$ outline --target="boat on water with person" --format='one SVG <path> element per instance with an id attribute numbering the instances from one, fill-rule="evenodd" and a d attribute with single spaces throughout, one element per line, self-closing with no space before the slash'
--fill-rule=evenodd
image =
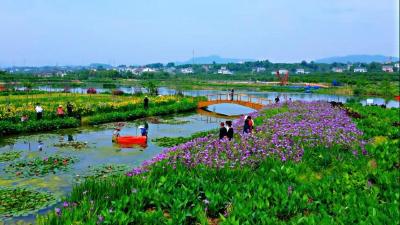
<path id="1" fill-rule="evenodd" d="M 118 144 L 123 145 L 140 145 L 142 146 L 147 144 L 147 131 L 146 127 L 141 125 L 141 126 L 137 127 L 140 129 L 141 133 L 141 135 L 139 136 L 125 135 L 127 136 L 122 136 L 118 133 L 121 131 L 121 126 L 116 127 L 113 133 L 112 137 L 112 141 Z"/>

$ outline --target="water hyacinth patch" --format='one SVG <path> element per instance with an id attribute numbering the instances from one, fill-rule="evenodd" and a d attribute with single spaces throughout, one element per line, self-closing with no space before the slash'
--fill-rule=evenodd
<path id="1" fill-rule="evenodd" d="M 61 156 L 56 155 L 42 158 L 37 158 L 30 160 L 21 160 L 17 162 L 11 164 L 6 167 L 5 170 L 8 173 L 20 177 L 44 176 L 49 173 L 55 173 L 59 171 L 66 171 L 75 160 L 73 157 L 65 156 Z"/>
<path id="2" fill-rule="evenodd" d="M 180 161 L 189 167 L 193 167 L 200 164 L 212 167 L 220 168 L 228 166 L 233 168 L 248 165 L 256 165 L 262 160 L 267 157 L 273 157 L 285 161 L 289 160 L 300 161 L 304 153 L 305 148 L 310 148 L 323 147 L 327 148 L 336 147 L 350 151 L 367 153 L 364 148 L 365 143 L 362 139 L 362 133 L 351 120 L 344 110 L 337 108 L 333 108 L 329 103 L 323 102 L 293 102 L 282 104 L 276 104 L 269 106 L 266 110 L 266 114 L 271 114 L 271 117 L 263 117 L 262 121 L 258 121 L 261 125 L 256 127 L 252 134 L 243 133 L 244 117 L 237 120 L 232 124 L 236 135 L 233 141 L 226 140 L 219 140 L 218 138 L 211 136 L 197 138 L 183 144 L 166 149 L 163 153 L 158 155 L 151 160 L 144 162 L 141 168 L 136 168 L 127 174 L 129 176 L 142 173 L 148 167 L 154 163 L 167 159 L 169 164 L 175 164 Z M 287 110 L 283 112 L 279 111 L 275 115 L 268 112 L 283 107 Z M 251 118 L 257 118 L 259 114 L 253 113 Z"/>

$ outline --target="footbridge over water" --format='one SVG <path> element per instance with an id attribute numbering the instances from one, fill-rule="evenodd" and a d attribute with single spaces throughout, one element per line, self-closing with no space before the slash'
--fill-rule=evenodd
<path id="1" fill-rule="evenodd" d="M 263 108 L 268 104 L 272 104 L 272 100 L 267 99 L 255 96 L 248 95 L 244 94 L 214 94 L 212 95 L 207 95 L 207 100 L 205 101 L 200 101 L 198 104 L 198 108 L 204 108 L 211 105 L 220 104 L 224 103 L 241 105 L 250 108 L 257 110 L 261 110 Z"/>

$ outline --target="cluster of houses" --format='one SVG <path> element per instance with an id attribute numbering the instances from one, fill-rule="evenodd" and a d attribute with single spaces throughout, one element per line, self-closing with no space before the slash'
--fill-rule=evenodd
<path id="1" fill-rule="evenodd" d="M 119 72 L 131 72 L 133 74 L 140 74 L 146 72 L 157 72 L 158 70 L 154 68 L 146 67 L 118 67 L 116 70 Z"/>
<path id="2" fill-rule="evenodd" d="M 146 72 L 156 72 L 161 71 L 169 73 L 194 74 L 194 69 L 191 67 L 187 67 L 178 69 L 174 67 L 167 67 L 160 69 L 153 68 L 147 67 L 129 67 L 123 66 L 125 67 L 119 67 L 116 69 L 120 72 L 130 72 L 133 74 L 137 75 Z M 229 75 L 233 75 L 235 73 L 234 72 L 230 70 L 225 66 L 221 66 L 221 68 L 217 70 L 217 74 Z M 207 72 L 211 69 L 209 65 L 204 65 L 203 64 L 202 69 Z"/>
<path id="3" fill-rule="evenodd" d="M 127 66 L 123 65 L 116 67 L 109 67 L 104 69 L 113 70 L 124 73 L 129 72 L 135 75 L 139 75 L 143 73 L 150 72 L 158 72 L 160 71 L 172 74 L 195 74 L 195 69 L 188 65 L 184 67 L 180 66 L 177 67 L 173 66 L 160 66 L 156 67 L 146 66 Z M 210 73 L 225 75 L 233 75 L 234 71 L 230 70 L 227 66 L 211 65 L 202 65 L 201 68 L 196 66 L 196 71 L 200 69 L 207 73 L 212 72 Z M 351 64 L 346 65 L 348 66 L 336 67 L 331 68 L 331 71 L 337 73 L 342 73 L 346 71 L 351 71 L 355 73 L 367 73 L 368 69 L 360 65 L 354 66 Z M 50 77 L 55 76 L 62 77 L 66 76 L 68 72 L 72 72 L 74 68 L 67 68 L 57 67 L 57 71 L 56 68 L 46 72 L 42 71 L 39 76 L 46 77 Z M 383 72 L 391 73 L 395 72 L 400 71 L 399 64 L 398 62 L 393 64 L 391 63 L 383 64 L 381 68 Z M 36 68 L 30 68 L 13 68 L 7 70 L 11 73 L 24 72 L 29 72 Z M 251 69 L 252 73 L 267 73 L 268 71 L 266 67 L 259 66 Z M 310 72 L 303 68 L 298 68 L 289 72 L 300 75 L 303 74 L 310 74 Z M 286 69 L 278 69 L 279 74 L 285 74 L 290 71 Z M 90 71 L 96 71 L 98 68 L 91 68 Z M 275 75 L 277 71 L 272 71 L 271 74 Z M 76 69 L 83 69 L 83 67 L 80 67 Z"/>
<path id="4" fill-rule="evenodd" d="M 152 72 L 163 71 L 169 73 L 193 74 L 194 74 L 194 69 L 191 67 L 187 67 L 178 69 L 174 67 L 170 67 L 159 69 L 152 68 L 148 67 L 119 67 L 117 70 L 120 72 L 130 72 L 136 75 L 146 72 Z M 333 67 L 330 71 L 337 73 L 342 73 L 346 71 L 351 71 L 351 70 L 355 73 L 368 73 L 367 67 L 357 66 L 352 69 L 352 65 L 348 65 L 347 68 L 339 67 Z M 399 62 L 393 65 L 395 66 L 389 65 L 382 65 L 382 72 L 394 73 L 396 67 L 399 72 Z M 235 73 L 230 70 L 225 66 L 221 66 L 216 72 L 217 74 L 228 75 L 232 75 Z M 264 67 L 256 67 L 252 69 L 252 73 L 264 73 L 268 70 Z M 298 68 L 295 70 L 295 74 L 310 74 L 310 71 L 307 71 L 303 68 Z M 289 72 L 287 69 L 278 69 L 279 74 L 285 74 Z M 203 65 L 202 67 L 207 73 L 211 68 L 207 65 Z M 276 71 L 272 71 L 271 74 L 276 74 Z"/>
<path id="5" fill-rule="evenodd" d="M 393 67 L 393 65 L 382 65 L 381 71 L 382 70 L 383 72 L 392 73 L 396 70 L 393 68 L 397 68 L 397 71 L 399 71 L 399 67 L 400 67 L 399 63 L 395 63 Z M 355 73 L 364 73 L 368 72 L 367 68 L 359 66 L 358 66 L 353 69 L 354 74 Z M 333 69 L 332 67 L 332 72 L 339 73 L 341 73 L 345 71 L 345 69 L 341 67 L 334 67 Z M 352 65 L 348 65 L 348 66 L 347 70 L 350 71 Z"/>

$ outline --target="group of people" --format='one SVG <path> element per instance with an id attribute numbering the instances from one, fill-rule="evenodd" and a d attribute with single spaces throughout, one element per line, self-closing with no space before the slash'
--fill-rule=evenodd
<path id="1" fill-rule="evenodd" d="M 58 117 L 63 118 L 65 115 L 65 113 L 62 105 L 59 105 L 57 109 L 56 113 Z M 73 116 L 73 105 L 69 102 L 67 102 L 67 112 L 68 116 Z"/>
<path id="2" fill-rule="evenodd" d="M 230 140 L 232 140 L 234 132 L 233 129 L 232 125 L 232 121 L 226 121 L 225 123 L 223 122 L 220 123 L 219 138 L 220 140 L 226 138 Z"/>
<path id="3" fill-rule="evenodd" d="M 226 121 L 225 123 L 223 122 L 220 123 L 219 135 L 219 139 L 221 140 L 225 138 L 232 140 L 234 133 L 234 131 L 232 125 L 232 121 Z M 254 122 L 251 116 L 245 116 L 244 124 L 243 129 L 243 133 L 253 133 L 254 127 Z"/>
<path id="4" fill-rule="evenodd" d="M 37 103 L 35 107 L 36 117 L 37 120 L 41 120 L 43 118 L 43 114 L 44 110 L 40 103 Z M 63 106 L 61 105 L 59 105 L 56 110 L 56 115 L 61 118 L 62 118 L 65 116 L 65 112 Z M 69 116 L 73 116 L 73 105 L 69 102 L 67 102 L 67 115 Z M 29 120 L 29 118 L 27 114 L 23 114 L 21 118 L 21 122 L 25 122 Z"/>
<path id="5" fill-rule="evenodd" d="M 149 127 L 149 123 L 148 125 L 147 121 L 144 121 L 144 124 L 139 126 L 138 128 L 140 129 L 141 135 L 142 136 L 146 136 L 147 138 Z M 124 125 L 124 123 L 118 123 L 116 127 L 113 132 L 113 140 L 117 139 L 116 138 L 120 136 L 120 132 L 122 128 Z"/>

